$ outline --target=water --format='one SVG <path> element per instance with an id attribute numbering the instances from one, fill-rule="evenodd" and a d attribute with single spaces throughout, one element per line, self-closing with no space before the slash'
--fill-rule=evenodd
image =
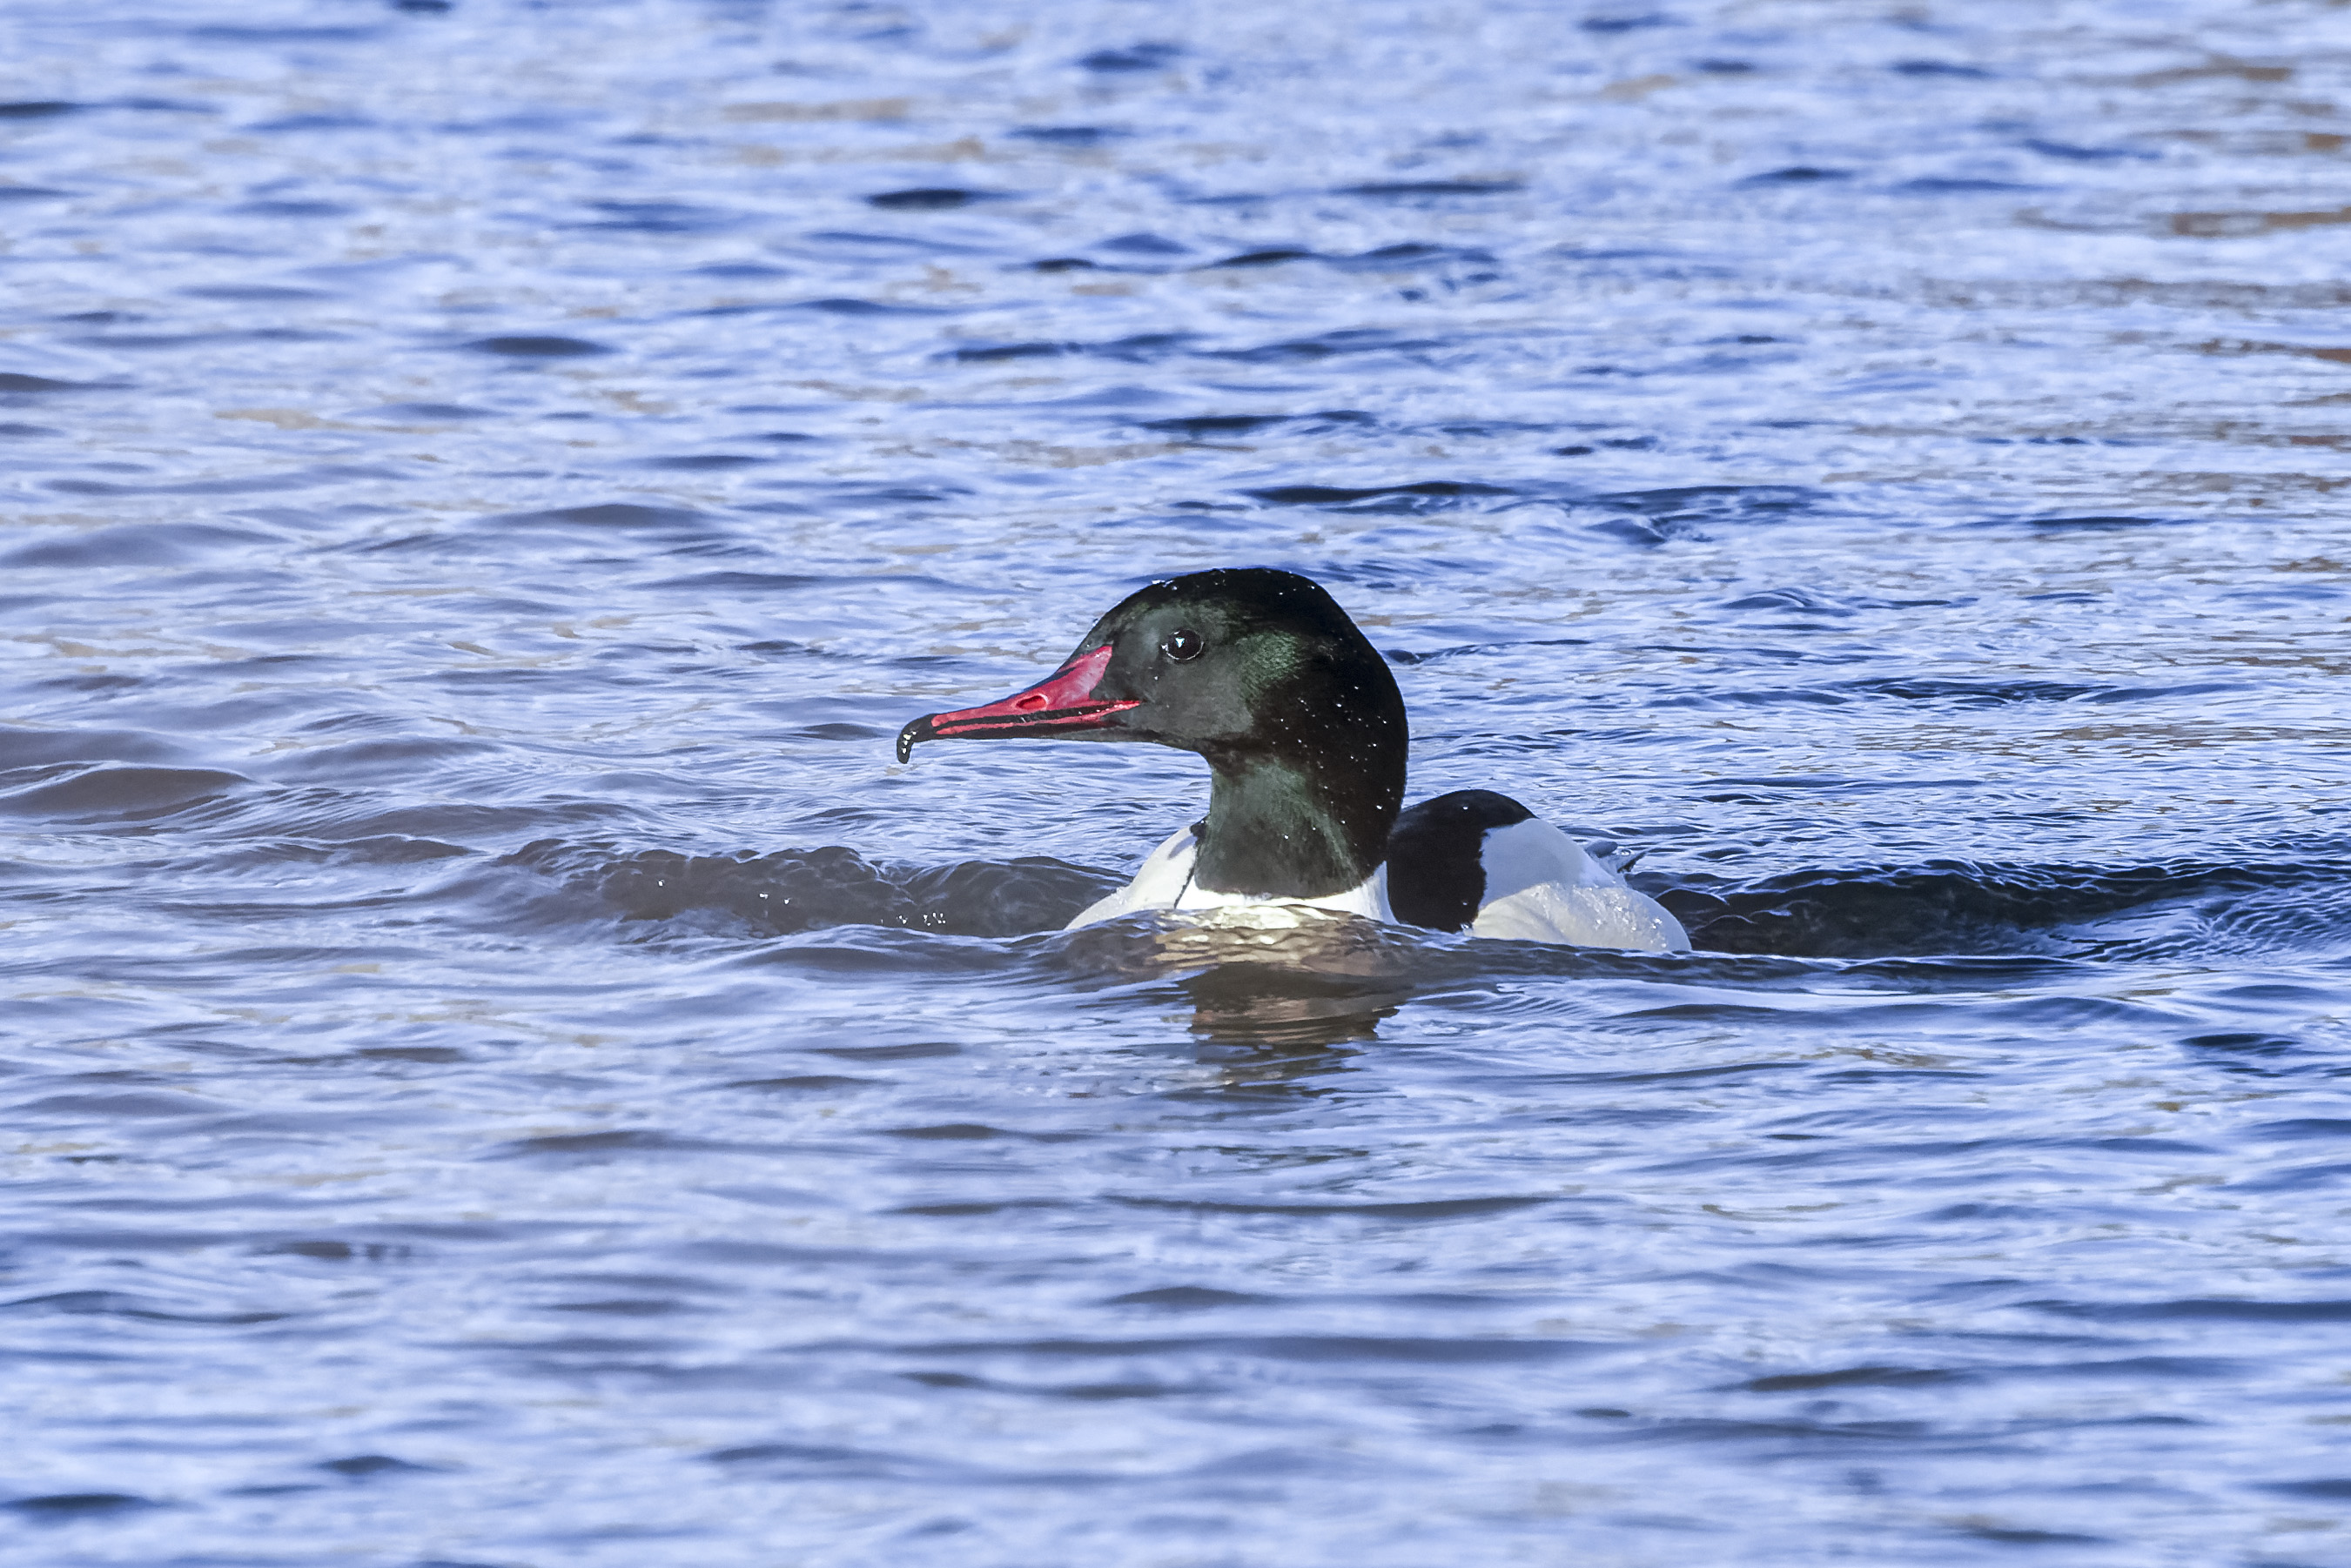
<path id="1" fill-rule="evenodd" d="M 280 3 L 155 7 L 11 0 L 0 35 L 0 1055 L 7 1096 L 0 1558 L 31 1564 L 525 1564 L 2340 1563 L 2351 1561 L 2344 1065 L 2351 1041 L 2351 547 L 2343 521 L 2351 11 L 2296 3 L 1187 5 Z M 1138 748 L 939 746 L 892 766 L 901 722 L 1025 684 L 1148 576 L 1253 562 L 1315 575 L 1391 653 L 1416 722 L 1414 794 L 1495 786 L 1627 853 L 1707 950 L 1669 960 L 1374 934 L 1320 968 L 1203 952 L 1149 925 L 1051 934 L 1204 798 L 1197 763 Z"/>

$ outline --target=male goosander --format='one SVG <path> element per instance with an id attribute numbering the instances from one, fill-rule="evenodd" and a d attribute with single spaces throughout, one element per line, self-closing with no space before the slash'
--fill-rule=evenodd
<path id="1" fill-rule="evenodd" d="M 1202 754 L 1213 773 L 1207 815 L 1162 842 L 1127 885 L 1078 914 L 1070 929 L 1141 910 L 1201 911 L 1296 904 L 1479 937 L 1646 950 L 1687 950 L 1687 935 L 1670 913 L 1514 799 L 1483 790 L 1456 791 L 1402 811 L 1408 734 L 1404 702 L 1384 660 L 1325 589 L 1305 576 L 1265 567 L 1202 571 L 1149 584 L 1104 614 L 1054 674 L 1022 691 L 981 706 L 919 717 L 901 730 L 895 750 L 901 763 L 923 740 L 1035 737 L 1151 742 Z"/>

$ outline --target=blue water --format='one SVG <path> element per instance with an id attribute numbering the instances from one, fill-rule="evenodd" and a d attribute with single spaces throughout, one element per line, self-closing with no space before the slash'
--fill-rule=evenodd
<path id="1" fill-rule="evenodd" d="M 2351 1563 L 2351 524 L 2350 10 L 2284 0 L 1929 4 L 864 4 L 8 0 L 0 54 L 0 1560 L 49 1565 L 1101 1565 Z M 1150 921 L 1055 934 L 1205 798 L 1196 761 L 1140 748 L 939 745 L 892 764 L 900 723 L 1025 685 L 1139 581 L 1221 563 L 1290 566 L 1322 580 L 1391 657 L 1415 719 L 1414 795 L 1492 786 L 1626 854 L 1702 950 L 1663 959 L 1370 931 L 1335 962 L 1211 952 Z"/>

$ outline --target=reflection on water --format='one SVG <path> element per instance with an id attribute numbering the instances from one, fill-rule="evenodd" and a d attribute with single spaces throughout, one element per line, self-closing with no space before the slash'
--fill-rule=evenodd
<path id="1" fill-rule="evenodd" d="M 2351 896 L 2346 802 L 2342 118 L 2351 10 L 2246 5 L 1304 7 L 312 0 L 148 11 L 13 0 L 0 31 L 0 1073 L 7 1096 L 4 1430 L 0 1555 L 45 1563 L 850 1563 L 1980 1561 L 2315 1564 L 2341 1558 L 2342 1107 Z M 1629 857 L 1702 950 L 1667 958 L 1431 938 L 1339 921 L 1255 933 L 1144 919 L 1060 931 L 1205 798 L 1198 763 L 1146 748 L 1009 745 L 900 769 L 898 724 L 1029 680 L 1144 576 L 1258 562 L 1323 580 L 1391 659 L 1414 717 L 1413 796 L 1492 786 Z"/>
<path id="2" fill-rule="evenodd" d="M 1190 1028 L 1199 1039 L 1218 1045 L 1259 1049 L 1280 1056 L 1307 1056 L 1319 1065 L 1325 1063 L 1327 1048 L 1378 1039 L 1377 1025 L 1395 1013 L 1409 993 L 1399 988 L 1372 991 L 1361 981 L 1295 971 L 1280 966 L 1231 963 L 1185 978 L 1180 987 L 1194 1007 Z"/>

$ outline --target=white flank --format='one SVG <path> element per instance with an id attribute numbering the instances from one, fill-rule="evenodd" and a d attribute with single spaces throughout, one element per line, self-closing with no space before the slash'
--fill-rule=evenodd
<path id="1" fill-rule="evenodd" d="M 1559 829 L 1536 818 L 1486 832 L 1481 847 L 1487 896 L 1470 929 L 1475 937 L 1652 951 L 1687 950 L 1689 940 L 1678 921 L 1653 899 L 1635 890 Z"/>

